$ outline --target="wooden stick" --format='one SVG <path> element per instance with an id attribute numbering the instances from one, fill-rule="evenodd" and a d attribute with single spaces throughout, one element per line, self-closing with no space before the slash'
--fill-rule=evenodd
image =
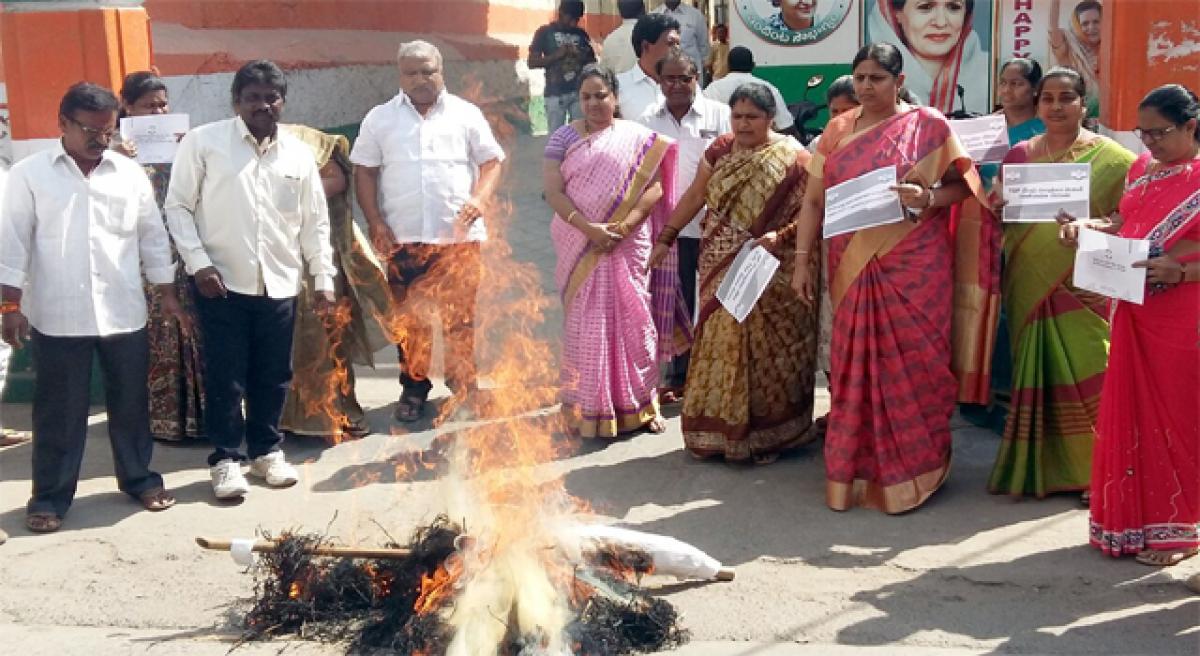
<path id="1" fill-rule="evenodd" d="M 383 559 L 400 559 L 409 557 L 411 553 L 409 549 L 391 548 L 366 548 L 327 546 L 318 546 L 307 551 L 312 555 L 348 558 Z M 195 542 L 204 549 L 224 551 L 230 551 L 232 544 L 231 540 L 216 539 L 197 537 Z M 278 546 L 277 542 L 266 540 L 256 540 L 250 551 L 261 553 L 273 553 L 277 551 Z"/>

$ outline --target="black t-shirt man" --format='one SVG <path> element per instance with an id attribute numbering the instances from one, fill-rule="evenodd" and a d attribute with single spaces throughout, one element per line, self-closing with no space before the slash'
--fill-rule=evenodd
<path id="1" fill-rule="evenodd" d="M 576 25 L 563 25 L 560 20 L 540 27 L 535 33 L 530 48 L 531 53 L 546 58 L 545 69 L 545 95 L 552 96 L 577 93 L 579 86 L 579 74 L 584 66 L 597 60 L 588 34 Z"/>

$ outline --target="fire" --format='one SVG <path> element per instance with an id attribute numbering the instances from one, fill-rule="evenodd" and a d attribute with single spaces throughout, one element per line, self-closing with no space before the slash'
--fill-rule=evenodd
<path id="1" fill-rule="evenodd" d="M 420 583 L 420 593 L 414 605 L 414 611 L 418 614 L 426 614 L 440 608 L 442 603 L 454 593 L 454 584 L 456 577 L 451 574 L 443 564 L 438 566 L 432 576 L 422 575 Z"/>
<path id="2" fill-rule="evenodd" d="M 299 599 L 302 593 L 302 589 L 300 583 L 297 581 L 293 581 L 289 587 L 288 596 L 289 599 Z"/>
<path id="3" fill-rule="evenodd" d="M 347 338 L 348 329 L 352 321 L 352 309 L 348 299 L 340 299 L 331 313 L 323 319 L 328 338 L 319 357 L 313 358 L 310 364 L 296 371 L 294 376 L 298 379 L 319 381 L 319 384 L 295 386 L 291 390 L 299 395 L 299 401 L 306 415 L 326 417 L 332 429 L 333 444 L 340 443 L 344 437 L 340 429 L 350 422 L 341 408 L 340 400 L 352 392 L 350 368 L 342 344 Z M 332 370 L 327 368 L 332 362 Z"/>

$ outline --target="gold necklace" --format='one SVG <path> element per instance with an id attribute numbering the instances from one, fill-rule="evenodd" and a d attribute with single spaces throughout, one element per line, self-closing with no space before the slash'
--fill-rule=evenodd
<path id="1" fill-rule="evenodd" d="M 1070 155 L 1074 147 L 1079 141 L 1079 136 L 1076 137 L 1068 147 L 1061 151 L 1057 155 L 1051 156 L 1050 147 L 1045 135 L 1042 135 L 1040 142 L 1045 158 L 1052 163 L 1063 163 L 1065 156 Z"/>

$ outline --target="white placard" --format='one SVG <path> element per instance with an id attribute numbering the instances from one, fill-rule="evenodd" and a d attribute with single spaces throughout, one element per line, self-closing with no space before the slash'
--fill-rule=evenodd
<path id="1" fill-rule="evenodd" d="M 980 118 L 950 121 L 950 126 L 975 163 L 1000 163 L 1010 149 L 1007 123 L 1004 114 L 991 114 Z"/>
<path id="2" fill-rule="evenodd" d="M 1003 212 L 1003 222 L 1054 222 L 1057 214 L 1062 210 L 1078 220 L 1088 218 L 1090 210 L 1090 164 L 1051 163 L 1047 164 L 1007 164 L 1002 167 L 1003 198 L 1006 202 Z"/>
<path id="3" fill-rule="evenodd" d="M 1143 268 L 1133 268 L 1132 263 L 1148 259 L 1150 244 L 1148 240 L 1122 238 L 1088 228 L 1081 228 L 1079 232 L 1073 279 L 1074 286 L 1113 298 L 1139 304 L 1143 304 L 1147 270 Z"/>
<path id="4" fill-rule="evenodd" d="M 754 242 L 748 242 L 742 249 L 731 264 L 716 293 L 718 300 L 738 322 L 742 323 L 765 290 L 780 264 L 779 260 L 762 246 L 753 246 Z"/>
<path id="5" fill-rule="evenodd" d="M 144 164 L 173 163 L 179 142 L 189 129 L 189 116 L 185 114 L 163 114 L 121 118 L 120 123 L 121 140 L 133 142 L 137 148 L 137 162 Z"/>
<path id="6" fill-rule="evenodd" d="M 897 184 L 897 171 L 893 164 L 848 180 L 825 190 L 825 214 L 822 237 L 827 238 L 872 227 L 894 223 L 904 220 L 904 211 L 901 206 L 898 193 L 889 189 Z"/>

